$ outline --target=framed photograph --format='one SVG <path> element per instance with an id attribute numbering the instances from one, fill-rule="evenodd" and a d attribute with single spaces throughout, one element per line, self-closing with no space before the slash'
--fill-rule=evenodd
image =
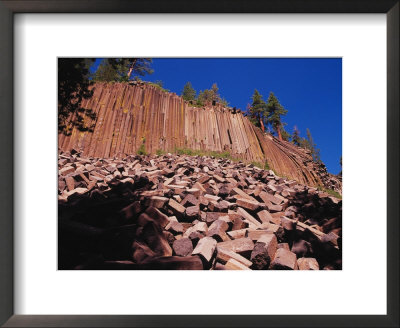
<path id="1" fill-rule="evenodd" d="M 0 322 L 6 327 L 29 326 L 134 326 L 358 326 L 399 326 L 398 260 L 399 83 L 399 1 L 326 1 L 210 2 L 194 3 L 151 1 L 95 1 L 83 3 L 68 1 L 0 1 L 2 75 L 1 80 L 1 181 Z"/>

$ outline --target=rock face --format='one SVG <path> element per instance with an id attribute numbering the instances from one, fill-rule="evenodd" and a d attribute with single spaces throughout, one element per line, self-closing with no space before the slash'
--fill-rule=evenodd
<path id="1" fill-rule="evenodd" d="M 84 132 L 73 129 L 69 136 L 59 134 L 59 148 L 64 151 L 79 149 L 85 156 L 105 158 L 120 158 L 137 153 L 138 149 L 142 147 L 149 153 L 155 154 L 157 150 L 171 152 L 178 148 L 222 152 L 229 152 L 233 157 L 251 162 L 267 163 L 278 174 L 311 186 L 323 185 L 341 192 L 341 181 L 336 177 L 327 173 L 324 164 L 317 165 L 306 150 L 296 147 L 289 142 L 281 141 L 264 133 L 253 125 L 241 112 L 217 105 L 200 108 L 193 107 L 176 94 L 164 92 L 149 84 L 115 83 L 95 83 L 93 98 L 83 100 L 82 106 L 93 110 L 97 115 L 96 121 L 86 118 L 88 126 L 95 122 L 94 133 Z"/>
<path id="2" fill-rule="evenodd" d="M 263 170 L 248 164 L 222 159 L 173 155 L 153 156 L 131 156 L 121 159 L 103 159 L 82 156 L 79 151 L 59 153 L 59 212 L 58 233 L 59 269 L 88 269 L 171 270 L 176 269 L 209 270 L 247 270 L 251 269 L 296 270 L 322 270 L 341 269 L 342 201 L 310 187 L 277 176 L 271 171 Z"/>

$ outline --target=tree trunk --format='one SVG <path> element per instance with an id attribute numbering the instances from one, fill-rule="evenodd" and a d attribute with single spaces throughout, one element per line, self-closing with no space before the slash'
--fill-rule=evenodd
<path id="1" fill-rule="evenodd" d="M 259 119 L 262 131 L 263 131 L 264 134 L 265 132 L 265 130 L 264 123 L 261 117 Z"/>
<path id="2" fill-rule="evenodd" d="M 282 138 L 280 126 L 279 124 L 276 128 L 277 134 L 278 134 L 278 138 L 281 142 L 282 140 Z"/>
<path id="3" fill-rule="evenodd" d="M 131 65 L 130 67 L 127 75 L 128 79 L 129 80 L 132 73 L 137 60 L 136 58 L 135 60 L 133 60 Z"/>

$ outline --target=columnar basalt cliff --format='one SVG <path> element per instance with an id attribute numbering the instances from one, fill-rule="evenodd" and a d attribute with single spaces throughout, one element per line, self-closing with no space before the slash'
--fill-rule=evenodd
<path id="1" fill-rule="evenodd" d="M 193 107 L 176 94 L 163 91 L 156 87 L 145 83 L 95 83 L 93 97 L 83 101 L 83 107 L 93 109 L 97 116 L 95 123 L 88 118 L 87 125 L 95 124 L 93 133 L 79 131 L 73 128 L 70 135 L 59 134 L 59 148 L 64 151 L 79 149 L 85 157 L 120 158 L 136 153 L 143 145 L 148 153 L 154 153 L 159 150 L 172 152 L 178 148 L 222 152 L 228 151 L 233 157 L 250 162 L 268 162 L 269 166 L 278 174 L 311 186 L 320 185 L 341 191 L 340 182 L 327 172 L 325 166 L 314 163 L 308 151 L 297 147 L 288 142 L 280 141 L 256 128 L 240 111 L 235 112 L 218 104 L 201 108 Z"/>

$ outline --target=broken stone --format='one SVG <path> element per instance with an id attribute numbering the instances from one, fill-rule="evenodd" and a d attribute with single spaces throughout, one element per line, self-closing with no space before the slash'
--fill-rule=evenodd
<path id="1" fill-rule="evenodd" d="M 297 263 L 297 259 L 296 254 L 293 253 L 283 248 L 279 248 L 276 252 L 273 260 L 270 266 L 270 269 L 275 270 L 297 270 L 298 268 Z"/>
<path id="2" fill-rule="evenodd" d="M 234 259 L 239 262 L 246 266 L 246 267 L 250 267 L 252 264 L 252 262 L 240 255 L 229 250 L 222 248 L 218 248 L 217 246 L 217 260 L 218 260 L 224 263 L 228 262 L 230 259 Z"/>
<path id="3" fill-rule="evenodd" d="M 216 240 L 210 237 L 205 237 L 201 239 L 200 239 L 195 249 L 193 250 L 192 255 L 200 255 L 205 261 L 210 262 L 215 250 L 217 244 Z"/>
<path id="4" fill-rule="evenodd" d="M 239 214 L 246 220 L 257 227 L 260 226 L 261 223 L 252 216 L 242 208 L 240 207 L 238 207 L 237 212 Z"/>
<path id="5" fill-rule="evenodd" d="M 234 259 L 229 259 L 229 260 L 225 265 L 226 270 L 249 270 L 249 268 L 238 261 Z"/>
<path id="6" fill-rule="evenodd" d="M 165 204 L 169 199 L 165 197 L 155 196 L 153 196 L 149 198 L 148 197 L 147 206 L 152 206 L 156 208 L 160 208 L 164 207 Z"/>
<path id="7" fill-rule="evenodd" d="M 246 199 L 239 198 L 236 202 L 238 206 L 240 206 L 252 211 L 256 211 L 259 207 L 260 206 L 259 202 L 253 201 Z"/>
<path id="8" fill-rule="evenodd" d="M 306 258 L 302 257 L 304 258 L 299 258 L 297 261 L 299 269 L 300 270 L 319 270 L 319 265 L 316 259 L 314 258 Z"/>
<path id="9" fill-rule="evenodd" d="M 169 199 L 168 205 L 171 210 L 172 208 L 172 210 L 177 217 L 183 217 L 183 216 L 185 212 L 185 207 L 180 204 L 174 200 L 173 199 Z"/>
<path id="10" fill-rule="evenodd" d="M 267 210 L 263 210 L 259 212 L 258 211 L 257 215 L 259 218 L 261 222 L 265 223 L 274 222 L 274 220 L 271 215 Z"/>
<path id="11" fill-rule="evenodd" d="M 186 208 L 186 217 L 191 220 L 193 220 L 198 219 L 200 214 L 200 210 L 199 206 L 191 206 Z"/>
<path id="12" fill-rule="evenodd" d="M 250 255 L 254 247 L 254 245 L 253 241 L 249 238 L 238 238 L 240 239 L 236 239 L 228 241 L 218 243 L 218 247 L 226 249 L 239 254 L 243 256 L 248 258 Z"/>
<path id="13" fill-rule="evenodd" d="M 186 256 L 190 255 L 193 251 L 193 247 L 191 239 L 187 238 L 182 238 L 178 240 L 177 240 L 174 241 L 173 245 L 173 249 L 176 255 L 181 256 Z"/>
<path id="14" fill-rule="evenodd" d="M 273 234 L 263 234 L 257 241 L 251 254 L 250 260 L 253 262 L 253 267 L 257 269 L 267 269 L 269 266 L 277 250 L 277 237 Z"/>
<path id="15" fill-rule="evenodd" d="M 68 190 L 71 191 L 75 189 L 75 181 L 73 177 L 69 176 L 65 178 L 65 180 Z"/>

